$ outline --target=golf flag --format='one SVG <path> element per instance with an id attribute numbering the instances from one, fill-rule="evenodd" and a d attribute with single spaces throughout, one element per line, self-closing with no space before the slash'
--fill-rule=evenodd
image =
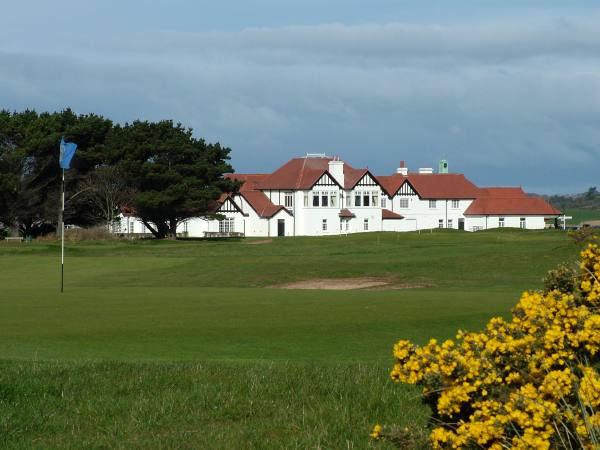
<path id="1" fill-rule="evenodd" d="M 64 138 L 61 138 L 60 147 L 60 167 L 63 169 L 69 169 L 71 161 L 74 155 L 77 148 L 77 144 L 73 143 L 68 143 L 64 141 Z"/>

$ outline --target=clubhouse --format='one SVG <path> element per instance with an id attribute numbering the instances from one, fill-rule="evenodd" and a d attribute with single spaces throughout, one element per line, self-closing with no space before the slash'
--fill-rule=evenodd
<path id="1" fill-rule="evenodd" d="M 393 175 L 373 175 L 367 168 L 354 168 L 338 157 L 329 157 L 323 154 L 307 154 L 306 156 L 292 159 L 270 174 L 230 174 L 226 176 L 242 183 L 239 192 L 221 195 L 215 210 L 222 216 L 223 220 L 209 220 L 204 217 L 191 219 L 181 224 L 178 232 L 185 236 L 198 237 L 221 235 L 238 235 L 264 237 L 279 236 L 312 236 L 381 231 L 399 232 L 445 228 L 473 231 L 495 228 L 543 229 L 554 224 L 561 213 L 542 199 L 528 195 L 519 187 L 478 187 L 461 174 L 449 173 L 447 161 L 440 161 L 437 173 L 431 168 L 422 168 L 410 173 L 403 160 Z M 122 213 L 120 233 L 147 233 L 144 224 L 132 214 Z"/>

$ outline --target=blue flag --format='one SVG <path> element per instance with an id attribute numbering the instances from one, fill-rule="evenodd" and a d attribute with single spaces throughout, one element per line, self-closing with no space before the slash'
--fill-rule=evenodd
<path id="1" fill-rule="evenodd" d="M 64 141 L 64 138 L 61 138 L 60 147 L 60 167 L 63 169 L 69 169 L 71 161 L 74 155 L 77 148 L 77 144 L 73 143 L 68 143 Z"/>

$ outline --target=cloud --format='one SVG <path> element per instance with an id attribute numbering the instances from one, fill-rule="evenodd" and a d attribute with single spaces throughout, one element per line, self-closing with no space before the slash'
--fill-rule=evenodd
<path id="1" fill-rule="evenodd" d="M 536 22 L 527 19 L 475 24 L 443 25 L 394 23 L 353 25 L 335 24 L 296 27 L 252 28 L 230 32 L 137 32 L 109 38 L 99 35 L 56 37 L 33 50 L 14 41 L 0 53 L 0 102 L 10 108 L 59 109 L 68 105 L 81 112 L 95 111 L 119 121 L 171 117 L 193 127 L 200 136 L 233 147 L 233 161 L 240 170 L 270 170 L 297 153 L 324 151 L 342 155 L 355 165 L 368 165 L 379 173 L 392 172 L 400 158 L 408 160 L 412 167 L 433 165 L 438 158 L 449 157 L 452 169 L 464 171 L 481 184 L 524 184 L 547 190 L 577 190 L 597 181 L 594 168 L 600 160 L 600 132 L 596 129 L 600 114 L 600 30 L 595 26 L 597 15 L 585 18 Z"/>

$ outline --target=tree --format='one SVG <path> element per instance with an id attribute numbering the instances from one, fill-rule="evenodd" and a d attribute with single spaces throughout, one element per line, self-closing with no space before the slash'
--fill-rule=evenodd
<path id="1" fill-rule="evenodd" d="M 52 231 L 61 220 L 60 213 L 60 199 L 61 173 L 58 160 L 59 153 L 58 146 L 61 137 L 76 142 L 78 146 L 77 157 L 73 160 L 72 169 L 66 172 L 66 221 L 77 225 L 86 226 L 99 222 L 99 214 L 84 198 L 78 195 L 82 179 L 98 166 L 110 159 L 111 155 L 104 147 L 106 135 L 113 125 L 110 121 L 96 115 L 76 115 L 69 109 L 59 112 L 38 114 L 34 111 L 27 111 L 11 113 L 4 110 L 0 114 L 0 212 L 4 222 L 20 229 L 21 233 L 34 235 Z"/>
<path id="2" fill-rule="evenodd" d="M 132 203 L 134 193 L 128 184 L 122 171 L 117 166 L 102 166 L 89 173 L 81 185 L 84 195 L 101 213 L 108 229 L 111 230 L 121 206 Z"/>
<path id="3" fill-rule="evenodd" d="M 207 144 L 204 140 L 193 138 L 191 129 L 168 120 L 155 123 L 137 121 L 123 126 L 115 125 L 108 140 L 108 147 L 117 150 L 120 160 L 119 167 L 135 193 L 131 205 L 149 230 L 158 238 L 170 237 L 175 239 L 178 224 L 186 219 L 210 214 L 218 197 L 221 193 L 234 190 L 237 184 L 224 178 L 223 174 L 234 171 L 228 162 L 230 149 L 222 147 L 218 144 Z"/>

